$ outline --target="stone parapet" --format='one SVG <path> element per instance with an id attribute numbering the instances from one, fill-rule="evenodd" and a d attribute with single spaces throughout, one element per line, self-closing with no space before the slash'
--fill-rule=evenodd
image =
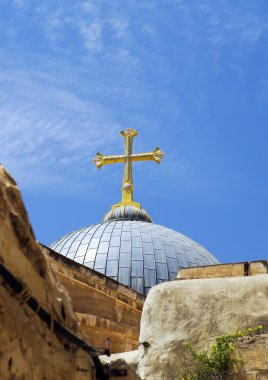
<path id="1" fill-rule="evenodd" d="M 215 278 L 236 277 L 253 276 L 263 274 L 267 274 L 267 260 L 260 260 L 258 261 L 233 263 L 214 265 L 196 267 L 186 268 L 181 268 L 178 274 L 177 280 L 181 280 L 209 278 Z"/>
<path id="2" fill-rule="evenodd" d="M 106 276 L 101 273 L 94 270 L 76 262 L 54 251 L 48 247 L 40 243 L 39 243 L 43 252 L 47 255 L 52 266 L 56 271 L 61 273 L 70 275 L 70 277 L 90 286 L 95 289 L 101 291 L 110 296 L 121 300 L 125 303 L 141 311 L 146 297 L 142 294 Z"/>
<path id="3" fill-rule="evenodd" d="M 138 341 L 141 313 L 145 299 L 145 296 L 133 290 L 102 274 L 75 262 L 57 253 L 45 246 L 41 245 L 43 251 L 49 259 L 55 274 L 67 290 L 72 300 L 72 304 L 78 318 L 81 330 L 94 346 L 100 347 L 104 347 L 106 339 L 109 338 L 110 342 L 110 348 L 112 353 L 130 351 L 138 348 Z"/>

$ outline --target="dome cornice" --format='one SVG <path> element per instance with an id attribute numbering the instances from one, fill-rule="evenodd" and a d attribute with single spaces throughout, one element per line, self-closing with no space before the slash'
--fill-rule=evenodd
<path id="1" fill-rule="evenodd" d="M 110 220 L 125 220 L 140 221 L 152 223 L 152 220 L 146 211 L 142 208 L 137 207 L 133 206 L 125 206 L 127 205 L 123 206 L 113 207 L 104 217 L 102 222 L 106 222 Z"/>

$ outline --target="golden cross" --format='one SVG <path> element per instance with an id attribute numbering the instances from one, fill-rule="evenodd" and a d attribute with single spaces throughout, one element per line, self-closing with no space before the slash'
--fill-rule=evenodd
<path id="1" fill-rule="evenodd" d="M 144 161 L 153 160 L 159 164 L 161 160 L 164 156 L 164 153 L 157 146 L 154 151 L 145 153 L 132 154 L 133 139 L 137 134 L 137 130 L 127 129 L 119 133 L 124 137 L 124 155 L 115 155 L 103 156 L 99 151 L 92 160 L 99 170 L 104 164 L 109 164 L 120 163 L 124 162 L 124 171 L 122 191 L 122 201 L 118 204 L 112 207 L 117 207 L 121 205 L 130 205 L 135 206 L 141 208 L 140 204 L 133 201 L 133 193 L 134 185 L 133 187 L 132 168 L 132 161 Z"/>

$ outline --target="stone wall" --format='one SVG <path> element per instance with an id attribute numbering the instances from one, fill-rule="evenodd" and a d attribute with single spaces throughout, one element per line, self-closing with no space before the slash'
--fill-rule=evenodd
<path id="1" fill-rule="evenodd" d="M 79 335 L 78 324 L 67 293 L 54 275 L 47 260 L 36 242 L 17 185 L 0 164 L 0 327 L 0 379 L 16 379 L 20 380 L 37 379 L 53 380 L 57 379 L 84 380 L 95 379 L 95 371 L 91 355 L 72 342 L 62 333 L 67 331 L 75 337 Z M 61 334 L 58 333 L 61 326 Z"/>
<path id="2" fill-rule="evenodd" d="M 266 260 L 260 260 L 256 261 L 248 262 L 247 261 L 236 263 L 231 263 L 205 266 L 201 267 L 183 268 L 179 271 L 177 278 L 178 280 L 182 280 L 212 278 L 242 277 L 249 276 L 253 276 L 263 274 L 267 274 L 268 270 Z"/>
<path id="3" fill-rule="evenodd" d="M 72 300 L 72 304 L 80 325 L 81 329 L 91 343 L 96 347 L 104 347 L 107 336 L 110 340 L 110 348 L 113 353 L 129 351 L 137 349 L 139 335 L 141 314 L 145 298 L 143 295 L 109 278 L 104 275 L 71 260 L 53 251 L 47 247 L 42 246 L 42 250 L 46 254 L 50 261 L 55 274 L 67 290 Z"/>

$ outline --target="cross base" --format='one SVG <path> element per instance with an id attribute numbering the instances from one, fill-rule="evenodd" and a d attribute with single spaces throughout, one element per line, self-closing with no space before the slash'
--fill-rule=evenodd
<path id="1" fill-rule="evenodd" d="M 131 206 L 136 207 L 141 209 L 142 208 L 140 203 L 139 203 L 132 201 L 126 202 L 128 201 L 123 201 L 121 202 L 120 202 L 116 204 L 111 206 L 111 210 L 115 210 L 113 209 L 124 206 Z"/>

